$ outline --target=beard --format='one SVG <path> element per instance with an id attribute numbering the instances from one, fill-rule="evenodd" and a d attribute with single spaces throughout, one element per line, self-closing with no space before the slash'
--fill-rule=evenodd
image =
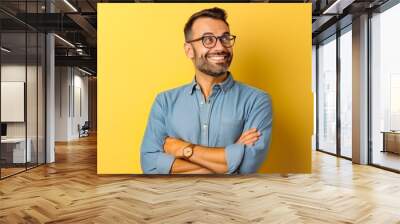
<path id="1" fill-rule="evenodd" d="M 206 74 L 214 77 L 218 77 L 224 75 L 228 70 L 232 60 L 232 54 L 229 52 L 217 52 L 211 53 L 207 52 L 206 54 L 202 55 L 198 55 L 196 51 L 197 50 L 194 50 L 195 58 L 195 65 L 198 70 Z M 224 57 L 224 61 L 219 63 L 213 63 L 208 60 L 208 58 L 213 56 L 217 56 Z"/>

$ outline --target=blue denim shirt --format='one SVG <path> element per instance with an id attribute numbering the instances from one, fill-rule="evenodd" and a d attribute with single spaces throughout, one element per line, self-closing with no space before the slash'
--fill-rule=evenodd
<path id="1" fill-rule="evenodd" d="M 163 149 L 164 139 L 168 136 L 178 138 L 191 143 L 209 147 L 224 147 L 229 174 L 234 173 L 244 174 L 256 172 L 264 161 L 270 144 L 272 123 L 272 108 L 270 96 L 261 90 L 249 86 L 234 80 L 230 73 L 226 80 L 213 86 L 211 94 L 206 102 L 199 86 L 194 79 L 192 83 L 176 88 L 158 94 L 152 106 L 141 148 L 141 166 L 144 174 L 168 174 L 175 159 L 172 155 L 165 153 Z M 257 128 L 261 133 L 259 140 L 252 146 L 235 143 L 243 132 L 252 128 Z"/>

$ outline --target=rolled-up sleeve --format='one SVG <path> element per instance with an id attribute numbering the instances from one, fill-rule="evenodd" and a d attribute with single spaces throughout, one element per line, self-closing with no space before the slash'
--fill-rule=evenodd
<path id="1" fill-rule="evenodd" d="M 165 123 L 165 114 L 163 108 L 165 101 L 163 101 L 163 96 L 159 94 L 156 98 L 152 106 L 148 120 L 147 125 L 141 146 L 141 167 L 144 174 L 169 174 L 172 165 L 175 159 L 172 155 L 166 154 L 163 149 L 164 141 L 167 136 L 167 133 Z"/>
<path id="2" fill-rule="evenodd" d="M 254 145 L 250 146 L 245 145 L 243 152 L 243 157 L 238 169 L 240 174 L 255 173 L 260 167 L 265 160 L 269 150 L 269 146 L 271 141 L 272 123 L 272 104 L 270 96 L 266 93 L 262 93 L 257 96 L 251 109 L 249 113 L 248 118 L 244 125 L 244 130 L 248 130 L 252 128 L 256 128 L 261 134 L 260 138 L 256 141 Z"/>
<path id="3" fill-rule="evenodd" d="M 244 150 L 245 146 L 242 144 L 232 144 L 225 147 L 225 158 L 227 163 L 228 169 L 227 174 L 231 174 L 235 172 L 238 168 L 242 161 L 243 156 L 244 154 Z"/>

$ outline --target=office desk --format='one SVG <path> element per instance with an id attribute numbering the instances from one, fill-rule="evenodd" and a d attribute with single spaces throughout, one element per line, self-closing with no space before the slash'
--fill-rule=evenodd
<path id="1" fill-rule="evenodd" d="M 383 148 L 382 152 L 390 152 L 400 154 L 400 132 L 388 131 L 384 131 L 386 132 L 380 132 L 383 133 Z"/>
<path id="2" fill-rule="evenodd" d="M 25 152 L 25 138 L 8 138 L 4 139 L 1 139 L 1 153 L 2 159 L 6 159 L 6 163 L 20 163 L 31 162 L 31 148 L 32 142 L 30 138 L 27 138 L 27 142 L 26 153 Z"/>

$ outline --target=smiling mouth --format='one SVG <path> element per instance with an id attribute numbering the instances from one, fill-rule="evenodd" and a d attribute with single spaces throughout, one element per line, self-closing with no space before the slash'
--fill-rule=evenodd
<path id="1" fill-rule="evenodd" d="M 214 63 L 223 63 L 227 61 L 228 55 L 226 54 L 219 54 L 217 55 L 209 55 L 207 56 L 207 60 Z"/>

